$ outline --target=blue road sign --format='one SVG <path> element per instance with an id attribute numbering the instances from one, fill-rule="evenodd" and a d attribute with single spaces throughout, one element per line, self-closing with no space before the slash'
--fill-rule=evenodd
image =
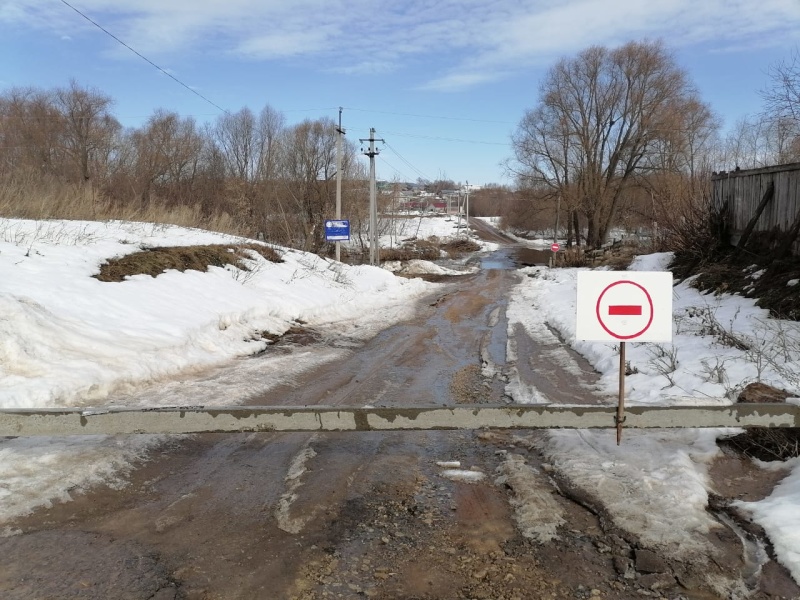
<path id="1" fill-rule="evenodd" d="M 325 229 L 326 241 L 350 241 L 350 224 L 349 220 L 325 220 Z"/>

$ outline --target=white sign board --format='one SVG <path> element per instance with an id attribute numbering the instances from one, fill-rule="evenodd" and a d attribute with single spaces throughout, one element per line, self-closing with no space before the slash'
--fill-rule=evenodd
<path id="1" fill-rule="evenodd" d="M 577 308 L 576 339 L 591 341 L 629 341 L 668 342 L 672 340 L 672 274 L 667 272 L 614 271 L 580 271 L 577 280 Z"/>

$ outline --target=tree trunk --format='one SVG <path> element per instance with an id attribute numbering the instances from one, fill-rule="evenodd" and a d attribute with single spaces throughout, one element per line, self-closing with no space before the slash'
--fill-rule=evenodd
<path id="1" fill-rule="evenodd" d="M 572 211 L 573 226 L 575 233 L 575 239 L 576 247 L 580 247 L 580 242 L 581 238 L 580 231 L 579 215 L 577 210 Z"/>
<path id="2" fill-rule="evenodd" d="M 598 249 L 602 243 L 597 237 L 597 233 L 595 220 L 596 216 L 593 211 L 586 211 L 585 213 L 587 220 L 586 247 Z"/>
<path id="3" fill-rule="evenodd" d="M 569 211 L 567 221 L 567 248 L 571 248 L 573 244 L 573 230 L 572 211 Z"/>

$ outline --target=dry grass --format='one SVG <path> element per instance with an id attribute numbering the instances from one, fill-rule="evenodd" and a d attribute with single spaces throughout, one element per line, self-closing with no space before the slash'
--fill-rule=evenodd
<path id="1" fill-rule="evenodd" d="M 800 456 L 800 428 L 752 428 L 741 434 L 719 441 L 720 444 L 730 447 L 746 456 L 764 461 L 783 461 Z"/>
<path id="2" fill-rule="evenodd" d="M 239 245 L 207 245 L 183 247 L 163 247 L 147 249 L 111 260 L 101 265 L 100 273 L 95 278 L 105 282 L 123 282 L 126 277 L 139 274 L 145 274 L 155 277 L 168 270 L 177 270 L 182 272 L 188 270 L 206 271 L 209 266 L 223 267 L 227 265 L 232 265 L 244 271 L 251 270 L 244 261 L 251 258 L 250 252 L 255 251 L 270 262 L 282 262 L 281 257 L 270 247 L 257 244 L 243 244 Z"/>
<path id="3" fill-rule="evenodd" d="M 435 236 L 422 240 L 418 239 L 406 241 L 403 245 L 399 247 L 381 250 L 381 261 L 405 261 L 416 259 L 434 261 L 440 259 L 444 251 L 450 258 L 458 258 L 467 253 L 480 250 L 480 245 L 469 239 L 450 239 L 443 242 Z"/>
<path id="4" fill-rule="evenodd" d="M 402 246 L 386 249 L 381 249 L 380 254 L 381 261 L 405 261 L 414 259 L 434 261 L 440 258 L 439 244 L 435 241 L 427 240 L 415 240 L 404 243 Z"/>
<path id="5" fill-rule="evenodd" d="M 136 200 L 126 203 L 112 202 L 103 198 L 89 186 L 68 185 L 48 177 L 20 176 L 13 180 L 0 180 L 0 216 L 35 220 L 52 219 L 79 220 L 122 220 L 177 225 L 242 236 L 244 232 L 228 213 L 220 213 L 207 216 L 203 215 L 199 206 L 183 206 L 167 207 L 154 202 L 144 209 Z"/>
<path id="6" fill-rule="evenodd" d="M 555 261 L 555 267 L 581 267 L 590 265 L 590 261 L 584 249 L 580 247 L 572 247 L 570 248 L 566 248 L 557 254 Z"/>
<path id="7" fill-rule="evenodd" d="M 465 254 L 478 251 L 482 248 L 480 245 L 472 240 L 464 238 L 460 239 L 456 239 L 448 241 L 440 245 L 441 249 L 448 253 L 451 258 L 457 258 Z"/>
<path id="8" fill-rule="evenodd" d="M 559 252 L 556 261 L 556 267 L 566 267 L 607 266 L 614 270 L 626 270 L 636 255 L 646 253 L 639 245 L 626 243 L 608 247 L 603 250 L 588 250 L 583 247 L 571 247 Z"/>

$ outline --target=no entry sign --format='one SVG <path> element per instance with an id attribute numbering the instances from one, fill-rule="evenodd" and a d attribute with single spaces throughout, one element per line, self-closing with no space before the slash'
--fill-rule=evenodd
<path id="1" fill-rule="evenodd" d="M 559 251 L 560 247 L 558 243 L 555 242 L 551 244 L 551 249 L 554 253 Z"/>
<path id="2" fill-rule="evenodd" d="M 583 271 L 578 273 L 577 288 L 577 312 L 576 335 L 578 340 L 599 341 L 651 341 L 666 342 L 672 340 L 672 274 L 668 272 L 606 271 Z"/>

